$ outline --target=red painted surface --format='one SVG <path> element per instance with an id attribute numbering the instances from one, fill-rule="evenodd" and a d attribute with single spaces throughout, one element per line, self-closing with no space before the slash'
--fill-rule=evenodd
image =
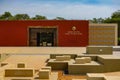
<path id="1" fill-rule="evenodd" d="M 0 21 L 0 46 L 28 46 L 28 45 L 27 41 L 29 40 L 28 37 L 28 28 L 31 26 L 52 26 L 50 27 L 55 26 L 59 27 L 58 28 L 58 46 L 87 46 L 88 44 L 88 21 L 80 20 L 44 20 L 40 21 Z M 76 28 L 76 29 L 74 32 L 72 29 L 73 26 L 77 27 Z"/>

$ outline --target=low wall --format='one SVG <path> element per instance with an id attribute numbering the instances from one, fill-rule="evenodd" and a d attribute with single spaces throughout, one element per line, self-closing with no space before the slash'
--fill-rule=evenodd
<path id="1" fill-rule="evenodd" d="M 97 60 L 97 55 L 78 55 L 77 58 L 84 57 L 91 57 L 92 60 L 95 61 Z"/>
<path id="2" fill-rule="evenodd" d="M 50 58 L 53 59 L 57 58 L 56 57 L 56 56 L 60 56 L 67 55 L 71 56 L 71 59 L 75 59 L 77 56 L 77 54 L 50 54 Z"/>
<path id="3" fill-rule="evenodd" d="M 99 73 L 103 72 L 103 65 L 86 65 L 82 64 L 84 65 L 78 64 L 69 64 L 68 66 L 68 70 L 69 74 L 80 74 L 93 73 Z"/>
<path id="4" fill-rule="evenodd" d="M 51 66 L 52 70 L 68 70 L 68 64 L 72 62 L 73 64 L 74 60 L 75 59 L 61 61 L 57 61 L 56 59 L 51 59 L 47 62 L 47 66 Z"/>
<path id="5" fill-rule="evenodd" d="M 86 50 L 86 53 L 89 54 L 94 54 L 105 55 L 109 54 L 107 55 L 112 55 L 113 53 L 113 47 L 111 46 L 88 46 Z"/>
<path id="6" fill-rule="evenodd" d="M 114 46 L 113 49 L 113 51 L 120 51 L 120 46 Z"/>
<path id="7" fill-rule="evenodd" d="M 98 57 L 98 62 L 102 63 L 104 66 L 104 72 L 111 72 L 116 71 L 120 71 L 120 58 L 114 58 L 114 55 L 113 58 L 106 58 Z"/>
<path id="8" fill-rule="evenodd" d="M 26 68 L 22 69 L 17 68 L 15 69 L 5 69 L 5 77 L 33 77 L 34 73 L 34 69 L 30 69 Z"/>

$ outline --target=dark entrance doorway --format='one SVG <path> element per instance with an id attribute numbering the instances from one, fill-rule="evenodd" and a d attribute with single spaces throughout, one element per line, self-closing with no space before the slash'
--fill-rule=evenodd
<path id="1" fill-rule="evenodd" d="M 29 31 L 29 45 L 32 46 L 42 46 L 40 47 L 44 46 L 43 47 L 49 46 L 47 47 L 52 46 L 57 46 L 57 29 L 55 28 L 30 28 Z"/>
<path id="2" fill-rule="evenodd" d="M 37 46 L 54 46 L 54 33 L 52 32 L 44 32 L 40 33 L 37 33 Z"/>

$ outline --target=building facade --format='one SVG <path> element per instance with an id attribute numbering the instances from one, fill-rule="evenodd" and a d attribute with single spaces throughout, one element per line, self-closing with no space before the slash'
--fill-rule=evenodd
<path id="1" fill-rule="evenodd" d="M 0 46 L 59 46 L 64 47 L 64 46 L 68 47 L 79 46 L 87 46 L 88 44 L 88 32 L 89 28 L 88 21 L 82 20 L 49 20 L 33 21 L 29 20 L 31 21 L 0 21 Z"/>
<path id="2" fill-rule="evenodd" d="M 117 25 L 115 24 L 89 24 L 89 22 L 85 20 L 48 20 L 34 21 L 28 20 L 30 21 L 0 21 L 0 46 L 39 46 L 43 47 L 47 46 L 48 47 L 52 46 L 67 47 L 84 47 L 90 45 L 117 45 Z"/>

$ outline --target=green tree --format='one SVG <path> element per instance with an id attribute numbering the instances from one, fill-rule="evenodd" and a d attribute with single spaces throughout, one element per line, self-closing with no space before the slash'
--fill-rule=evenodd
<path id="1" fill-rule="evenodd" d="M 116 11 L 111 15 L 111 18 L 104 19 L 106 20 L 103 22 L 108 23 L 117 23 L 118 25 L 118 43 L 120 46 L 120 10 Z"/>
<path id="2" fill-rule="evenodd" d="M 90 21 L 93 23 L 97 23 L 97 19 L 95 18 L 92 18 L 94 19 Z"/>
<path id="3" fill-rule="evenodd" d="M 53 20 L 65 20 L 65 18 L 61 17 L 57 17 Z"/>
<path id="4" fill-rule="evenodd" d="M 37 15 L 34 17 L 30 19 L 35 20 L 47 20 L 47 18 L 45 16 Z"/>
<path id="5" fill-rule="evenodd" d="M 104 21 L 104 19 L 102 18 L 93 18 L 93 19 L 89 21 L 92 23 L 103 23 Z"/>
<path id="6" fill-rule="evenodd" d="M 105 19 L 104 22 L 105 23 L 112 23 L 112 21 L 110 17 L 109 17 Z"/>
<path id="7" fill-rule="evenodd" d="M 28 14 L 17 14 L 14 16 L 14 20 L 29 20 L 30 18 Z"/>
<path id="8" fill-rule="evenodd" d="M 104 19 L 100 18 L 94 18 L 91 20 L 89 21 L 92 23 L 117 23 L 118 25 L 118 43 L 120 46 L 120 10 L 113 12 L 113 14 L 111 15 L 112 16 Z"/>
<path id="9" fill-rule="evenodd" d="M 120 37 L 118 37 L 118 41 L 120 41 Z"/>
<path id="10" fill-rule="evenodd" d="M 4 14 L 0 15 L 0 20 L 11 20 L 13 16 L 12 15 L 10 12 L 5 12 Z"/>
<path id="11" fill-rule="evenodd" d="M 120 10 L 117 11 L 116 11 L 112 14 L 111 18 L 113 19 L 114 18 L 120 18 Z"/>

